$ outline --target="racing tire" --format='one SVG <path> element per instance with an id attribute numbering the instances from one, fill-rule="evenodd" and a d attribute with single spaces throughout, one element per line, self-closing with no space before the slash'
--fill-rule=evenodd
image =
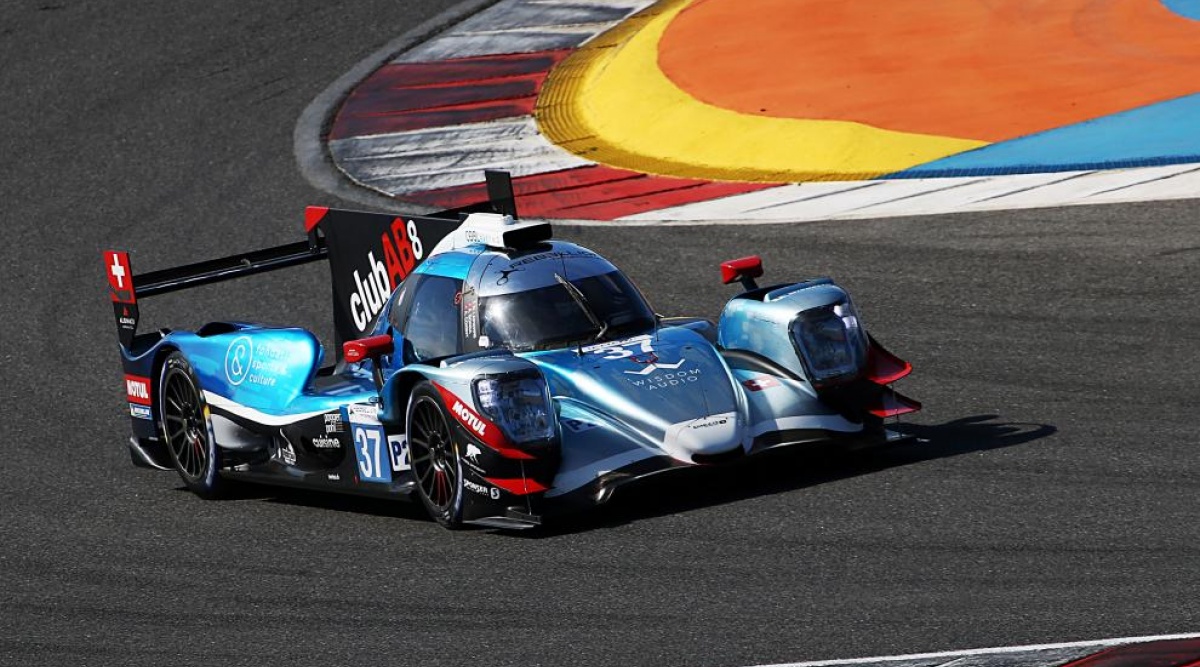
<path id="1" fill-rule="evenodd" d="M 164 362 L 159 379 L 159 412 L 164 442 L 173 466 L 189 490 L 201 497 L 212 499 L 224 496 L 228 486 L 219 474 L 222 456 L 212 437 L 208 416 L 208 409 L 194 372 L 186 357 L 177 351 L 171 353 Z"/>
<path id="2" fill-rule="evenodd" d="M 423 381 L 416 386 L 410 397 L 406 418 L 406 435 L 413 474 L 416 480 L 416 493 L 432 518 L 443 527 L 456 529 L 462 526 L 463 497 L 464 493 L 462 465 L 459 450 L 446 409 L 437 391 L 429 381 Z"/>

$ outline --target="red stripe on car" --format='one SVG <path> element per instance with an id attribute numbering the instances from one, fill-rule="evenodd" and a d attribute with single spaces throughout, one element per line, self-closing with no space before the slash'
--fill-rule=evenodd
<path id="1" fill-rule="evenodd" d="M 527 495 L 544 491 L 550 488 L 543 485 L 535 480 L 526 478 L 485 478 L 486 481 L 495 486 L 515 495 Z"/>
<path id="2" fill-rule="evenodd" d="M 535 459 L 532 455 L 512 446 L 497 425 L 480 415 L 455 394 L 439 384 L 434 383 L 450 413 L 464 428 L 487 446 L 506 458 L 524 460 Z"/>

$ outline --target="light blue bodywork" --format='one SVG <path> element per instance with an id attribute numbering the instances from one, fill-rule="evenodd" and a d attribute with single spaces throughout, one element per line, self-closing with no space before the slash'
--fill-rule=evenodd
<path id="1" fill-rule="evenodd" d="M 864 424 L 851 421 L 823 401 L 807 377 L 805 367 L 788 330 L 802 311 L 850 301 L 846 292 L 826 278 L 739 295 L 727 303 L 716 326 L 702 320 L 658 322 L 650 331 L 613 340 L 519 353 L 499 349 L 404 366 L 395 353 L 381 359 L 382 388 L 375 388 L 370 361 L 320 371 L 325 356 L 316 337 L 306 330 L 225 323 L 207 331 L 169 333 L 146 355 L 166 346 L 186 354 L 211 405 L 254 422 L 280 428 L 352 404 L 378 406 L 378 421 L 391 434 L 403 434 L 410 395 L 417 382 L 427 380 L 479 413 L 472 383 L 479 377 L 534 371 L 546 381 L 555 414 L 562 461 L 545 497 L 552 498 L 591 488 L 593 502 L 602 500 L 620 483 L 670 469 L 726 460 L 775 447 L 827 439 L 832 434 L 854 435 L 863 432 Z M 415 272 L 464 280 L 464 288 L 485 296 L 554 286 L 557 274 L 576 280 L 617 270 L 603 258 L 578 246 L 557 242 L 538 250 L 512 254 L 473 245 L 429 257 Z M 371 332 L 392 337 L 397 350 L 402 348 L 403 332 L 393 330 L 388 315 L 402 287 L 390 297 Z M 218 444 L 235 449 L 244 433 L 232 429 L 215 433 Z"/>
<path id="2" fill-rule="evenodd" d="M 311 385 L 324 358 L 320 343 L 311 332 L 300 328 L 270 328 L 235 322 L 236 331 L 205 337 L 189 332 L 171 332 L 162 343 L 179 349 L 187 356 L 203 388 L 208 393 L 271 416 L 284 416 L 335 410 L 348 402 L 365 401 L 376 394 L 369 373 L 359 370 L 344 375 L 336 393 L 316 389 Z"/>
<path id="3" fill-rule="evenodd" d="M 559 421 L 562 464 L 548 498 L 570 493 L 602 476 L 635 463 L 658 460 L 660 469 L 691 465 L 738 450 L 745 454 L 791 442 L 756 443 L 756 439 L 769 432 L 857 434 L 864 426 L 849 421 L 821 401 L 806 377 L 804 367 L 788 334 L 790 321 L 802 310 L 849 301 L 847 293 L 827 279 L 773 288 L 762 299 L 734 298 L 727 305 L 716 328 L 717 345 L 699 331 L 712 329 L 710 324 L 675 326 L 665 323 L 646 334 L 592 344 L 512 354 L 499 351 L 481 358 L 449 359 L 434 367 L 417 364 L 393 370 L 383 392 L 383 421 L 398 421 L 406 407 L 406 393 L 417 379 L 428 378 L 445 387 L 466 404 L 473 405 L 472 382 L 477 376 L 536 368 L 546 380 Z M 555 272 L 577 279 L 616 270 L 597 254 L 569 244 L 554 243 L 555 258 L 530 252 L 526 261 L 477 246 L 435 257 L 420 268 L 424 272 L 461 278 L 481 295 L 524 291 L 553 285 Z M 750 352 L 777 362 L 791 377 L 770 375 L 723 355 L 725 349 Z M 375 331 L 400 337 L 381 321 Z M 757 382 L 766 385 L 757 390 L 747 390 Z"/>
<path id="4" fill-rule="evenodd" d="M 791 323 L 801 311 L 849 301 L 849 295 L 828 278 L 778 287 L 767 292 L 762 299 L 735 298 L 728 302 L 721 315 L 718 327 L 718 344 L 722 349 L 751 351 L 773 360 L 801 378 L 806 378 L 806 371 L 789 333 Z"/>

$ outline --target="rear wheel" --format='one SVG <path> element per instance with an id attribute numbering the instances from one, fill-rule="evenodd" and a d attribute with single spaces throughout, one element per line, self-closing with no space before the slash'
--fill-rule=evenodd
<path id="1" fill-rule="evenodd" d="M 417 493 L 432 518 L 445 527 L 454 529 L 461 526 L 463 491 L 462 465 L 444 405 L 431 383 L 426 381 L 416 386 L 410 399 L 407 416 L 407 439 L 413 472 L 417 482 Z"/>
<path id="2" fill-rule="evenodd" d="M 186 357 L 181 352 L 172 352 L 163 365 L 159 381 L 158 401 L 164 440 L 174 467 L 188 488 L 201 497 L 212 498 L 221 496 L 226 489 L 218 472 L 221 461 L 220 452 L 211 436 L 208 420 L 208 410 L 194 373 Z"/>

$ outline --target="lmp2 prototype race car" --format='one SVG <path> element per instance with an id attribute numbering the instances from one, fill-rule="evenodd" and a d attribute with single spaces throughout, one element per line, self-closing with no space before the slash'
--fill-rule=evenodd
<path id="1" fill-rule="evenodd" d="M 552 238 L 549 223 L 519 221 L 508 174 L 488 171 L 488 202 L 426 216 L 393 216 L 310 207 L 306 213 L 307 241 L 135 276 L 125 251 L 103 252 L 116 319 L 133 433 L 128 445 L 135 465 L 177 471 L 188 488 L 203 497 L 217 497 L 235 480 L 393 498 L 415 498 L 443 526 L 533 527 L 545 517 L 603 503 L 623 485 L 669 470 L 728 464 L 775 448 L 826 443 L 866 446 L 902 439 L 884 420 L 921 408 L 889 387 L 912 367 L 883 349 L 863 328 L 848 294 L 829 279 L 758 287 L 763 265 L 755 256 L 721 265 L 724 283 L 740 282 L 744 291 L 729 300 L 718 320 L 660 317 L 624 273 L 593 251 Z M 218 321 L 190 331 L 137 332 L 140 301 L 148 296 L 314 261 L 330 262 L 339 356 L 327 365 L 317 336 L 307 330 Z"/>

